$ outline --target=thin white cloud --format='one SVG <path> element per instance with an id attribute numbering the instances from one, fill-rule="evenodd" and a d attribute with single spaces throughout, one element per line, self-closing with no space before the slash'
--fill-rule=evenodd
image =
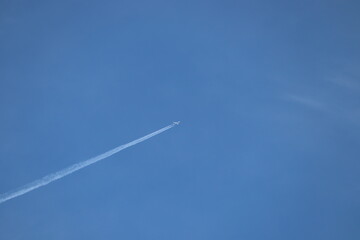
<path id="1" fill-rule="evenodd" d="M 344 106 L 344 103 L 339 103 L 336 101 L 332 101 L 328 98 L 325 105 L 325 100 L 323 101 L 315 100 L 314 98 L 306 96 L 291 94 L 286 94 L 285 100 L 292 102 L 295 104 L 299 104 L 317 111 L 325 113 L 330 117 L 339 119 L 344 120 L 349 123 L 353 123 L 354 124 L 359 125 L 360 119 L 360 109 L 358 108 L 348 106 Z"/>
<path id="2" fill-rule="evenodd" d="M 345 76 L 345 75 L 343 76 L 330 79 L 330 83 L 331 82 L 339 86 L 344 87 L 348 89 L 353 90 L 360 91 L 360 78 L 355 77 L 351 76 Z"/>
<path id="3" fill-rule="evenodd" d="M 327 109 L 325 104 L 319 101 L 313 99 L 313 98 L 305 96 L 301 96 L 292 94 L 289 94 L 285 96 L 287 100 L 295 102 L 312 108 L 324 111 Z"/>

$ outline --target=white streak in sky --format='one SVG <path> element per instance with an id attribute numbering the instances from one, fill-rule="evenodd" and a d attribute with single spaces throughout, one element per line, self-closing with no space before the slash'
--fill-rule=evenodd
<path id="1" fill-rule="evenodd" d="M 120 151 L 144 141 L 169 129 L 177 125 L 174 123 L 154 132 L 123 145 L 117 147 L 104 153 L 84 161 L 73 165 L 57 172 L 48 175 L 38 180 L 32 182 L 24 186 L 17 190 L 8 192 L 0 195 L 0 204 L 6 201 L 19 196 L 43 186 L 44 186 L 54 181 L 64 177 L 81 169 L 90 165 L 113 155 Z"/>

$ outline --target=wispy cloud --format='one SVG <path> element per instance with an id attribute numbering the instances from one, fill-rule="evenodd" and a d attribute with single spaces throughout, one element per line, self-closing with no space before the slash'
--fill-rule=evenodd
<path id="1" fill-rule="evenodd" d="M 323 111 L 327 111 L 327 106 L 323 103 L 319 101 L 307 96 L 303 96 L 291 94 L 287 94 L 285 97 L 286 100 L 290 101 L 310 107 L 314 109 L 322 110 Z"/>
<path id="2" fill-rule="evenodd" d="M 347 75 L 343 75 L 333 78 L 332 77 L 329 81 L 339 86 L 344 87 L 348 89 L 353 90 L 360 91 L 360 77 L 353 76 Z"/>
<path id="3" fill-rule="evenodd" d="M 356 107 L 353 103 L 346 104 L 347 101 L 344 102 L 337 99 L 341 97 L 340 96 L 322 97 L 321 101 L 309 96 L 292 94 L 286 94 L 284 98 L 287 101 L 292 102 L 295 104 L 301 105 L 304 107 L 308 108 L 324 113 L 330 117 L 333 118 L 345 121 L 348 123 L 359 125 L 360 119 L 360 109 Z"/>

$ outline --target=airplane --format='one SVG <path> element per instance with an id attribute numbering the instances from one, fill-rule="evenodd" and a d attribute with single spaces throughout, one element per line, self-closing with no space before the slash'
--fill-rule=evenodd
<path id="1" fill-rule="evenodd" d="M 180 121 L 176 121 L 178 122 L 173 122 L 174 125 L 179 125 L 180 123 Z"/>

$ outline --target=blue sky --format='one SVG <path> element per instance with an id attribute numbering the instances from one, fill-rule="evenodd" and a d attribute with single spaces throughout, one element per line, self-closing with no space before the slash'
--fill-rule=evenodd
<path id="1" fill-rule="evenodd" d="M 360 239 L 360 177 L 359 172 L 360 96 L 360 4 L 356 1 L 173 1 L 20 1 L 0 1 L 0 192 L 6 192 L 77 162 L 81 161 L 165 126 L 176 120 L 181 120 L 182 124 L 152 139 L 49 185 L 0 205 L 0 239 L 246 239 L 250 240 L 271 239 Z"/>

